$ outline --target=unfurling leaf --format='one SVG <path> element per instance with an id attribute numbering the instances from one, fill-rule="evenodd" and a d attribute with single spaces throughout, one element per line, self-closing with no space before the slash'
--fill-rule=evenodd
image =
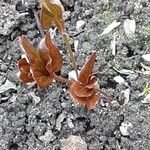
<path id="1" fill-rule="evenodd" d="M 94 52 L 90 57 L 88 61 L 85 63 L 80 72 L 78 80 L 83 84 L 86 84 L 89 76 L 92 74 L 92 70 L 95 62 L 96 57 L 96 53 Z"/>
<path id="2" fill-rule="evenodd" d="M 19 60 L 18 65 L 18 66 L 20 70 L 20 75 L 19 76 L 20 80 L 24 82 L 25 83 L 31 82 L 34 81 L 34 80 L 31 73 L 30 72 L 30 64 L 25 60 L 27 59 L 23 58 Z"/>
<path id="3" fill-rule="evenodd" d="M 55 25 L 61 33 L 65 32 L 65 29 L 63 17 L 63 12 L 64 10 L 62 5 L 60 1 L 56 0 L 41 0 L 41 5 L 42 3 L 40 14 L 40 21 L 43 28 L 43 29 L 47 29 L 46 30 L 50 28 L 51 26 Z"/>
<path id="4" fill-rule="evenodd" d="M 96 86 L 97 80 L 96 75 L 91 73 L 93 72 L 92 71 L 94 64 L 96 56 L 96 55 L 95 51 L 90 57 L 87 62 L 86 62 L 82 68 L 78 78 L 76 82 L 75 79 L 71 85 L 70 84 L 69 90 L 71 95 L 74 99 L 76 101 L 80 104 L 83 105 L 87 105 L 85 106 L 89 109 L 93 109 L 97 103 L 100 98 L 100 94 Z"/>
<path id="5" fill-rule="evenodd" d="M 53 42 L 48 34 L 47 34 L 44 39 L 42 39 L 40 46 L 40 48 L 36 48 L 33 46 L 32 45 L 25 36 L 20 37 L 20 43 L 22 50 L 26 53 L 28 61 L 24 58 L 20 60 L 19 59 L 18 66 L 20 73 L 20 79 L 23 80 L 21 81 L 26 83 L 29 82 L 36 81 L 39 87 L 44 88 L 48 87 L 53 81 L 53 74 L 61 69 L 62 65 L 62 59 L 61 54 L 60 54 L 58 49 Z"/>

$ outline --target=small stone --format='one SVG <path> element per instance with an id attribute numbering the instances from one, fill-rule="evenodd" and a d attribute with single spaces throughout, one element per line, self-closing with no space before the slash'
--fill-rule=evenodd
<path id="1" fill-rule="evenodd" d="M 29 95 L 30 96 L 31 96 L 35 104 L 37 104 L 41 101 L 40 97 L 36 96 L 34 92 L 30 92 Z"/>
<path id="2" fill-rule="evenodd" d="M 79 31 L 85 27 L 86 22 L 84 20 L 80 20 L 76 22 L 76 30 Z"/>
<path id="3" fill-rule="evenodd" d="M 119 76 L 115 76 L 114 79 L 117 83 L 121 84 L 125 82 L 126 81 L 122 78 L 124 77 Z"/>
<path id="4" fill-rule="evenodd" d="M 14 28 L 18 26 L 21 21 L 25 18 L 25 15 L 20 15 L 18 11 L 15 10 L 15 6 L 14 5 L 10 5 L 7 3 L 0 3 L 0 15 L 1 13 L 0 18 L 0 32 L 1 30 L 0 34 L 5 35 L 5 36 L 10 34 L 13 30 Z"/>
<path id="5" fill-rule="evenodd" d="M 70 79 L 77 80 L 77 78 L 75 70 L 72 70 L 72 71 L 68 73 L 69 80 Z M 78 72 L 79 74 L 79 71 Z"/>
<path id="6" fill-rule="evenodd" d="M 76 136 L 72 135 L 67 139 L 63 139 L 59 142 L 61 142 L 61 150 L 87 150 L 87 146 L 86 142 L 82 140 L 80 136 Z"/>
<path id="7" fill-rule="evenodd" d="M 12 89 L 17 90 L 16 85 L 9 81 L 10 80 L 5 80 L 7 81 L 2 85 L 0 87 L 0 93 L 2 93 L 10 89 Z"/>
<path id="8" fill-rule="evenodd" d="M 127 122 L 123 122 L 122 124 L 121 122 L 120 131 L 123 136 L 128 136 L 129 135 L 128 128 L 132 128 L 133 126 L 131 123 Z"/>
<path id="9" fill-rule="evenodd" d="M 6 70 L 7 72 L 8 66 L 4 64 L 1 64 L 0 70 L 5 72 Z"/>
<path id="10" fill-rule="evenodd" d="M 68 117 L 67 122 L 69 128 L 74 128 L 74 124 L 73 124 L 71 119 L 69 118 Z"/>
<path id="11" fill-rule="evenodd" d="M 120 106 L 118 102 L 116 101 L 112 101 L 111 104 L 112 108 L 116 110 L 120 108 Z"/>
<path id="12" fill-rule="evenodd" d="M 15 102 L 17 97 L 17 95 L 13 94 L 11 98 L 10 97 L 10 102 Z"/>
<path id="13" fill-rule="evenodd" d="M 78 40 L 74 40 L 74 48 L 75 52 L 78 52 L 78 48 L 79 42 Z"/>
<path id="14" fill-rule="evenodd" d="M 136 23 L 134 19 L 126 19 L 123 24 L 123 26 L 125 33 L 128 38 L 133 38 L 135 33 L 136 25 Z"/>
<path id="15" fill-rule="evenodd" d="M 88 11 L 87 9 L 83 15 L 85 17 L 92 17 L 94 12 L 94 10 L 93 9 L 89 9 Z"/>
<path id="16" fill-rule="evenodd" d="M 61 113 L 58 117 L 56 121 L 56 128 L 59 132 L 61 129 L 62 124 L 61 126 L 61 124 L 66 117 L 67 116 L 63 113 Z"/>
<path id="17" fill-rule="evenodd" d="M 131 15 L 134 11 L 134 5 L 131 3 L 127 3 L 124 8 L 124 14 L 128 16 L 129 15 Z"/>
<path id="18" fill-rule="evenodd" d="M 47 145 L 51 142 L 54 141 L 55 137 L 56 138 L 54 134 L 53 134 L 51 130 L 48 130 L 44 135 L 39 137 L 40 140 L 46 145 Z"/>
<path id="19" fill-rule="evenodd" d="M 61 105 L 64 109 L 65 108 L 67 107 L 67 103 L 66 102 L 62 102 Z"/>
<path id="20" fill-rule="evenodd" d="M 142 55 L 142 57 L 145 61 L 149 61 L 150 63 L 150 54 L 144 54 L 146 55 Z"/>
<path id="21" fill-rule="evenodd" d="M 150 65 L 150 54 L 144 54 L 146 55 L 142 55 L 143 63 L 146 65 Z"/>
<path id="22" fill-rule="evenodd" d="M 140 102 L 143 104 L 150 104 L 150 93 Z"/>
<path id="23" fill-rule="evenodd" d="M 121 74 L 130 75 L 130 74 L 134 74 L 134 71 L 126 69 L 123 69 L 119 71 Z"/>
<path id="24" fill-rule="evenodd" d="M 121 22 L 119 22 L 115 20 L 105 28 L 101 35 L 102 36 L 109 33 L 110 32 L 121 24 Z"/>
<path id="25" fill-rule="evenodd" d="M 124 100 L 123 104 L 125 105 L 128 104 L 129 100 L 130 93 L 130 89 L 128 88 L 129 89 L 122 90 L 120 94 L 120 99 L 123 99 Z"/>
<path id="26" fill-rule="evenodd" d="M 64 20 L 66 21 L 70 19 L 71 15 L 70 16 L 70 11 L 65 11 L 63 15 Z"/>

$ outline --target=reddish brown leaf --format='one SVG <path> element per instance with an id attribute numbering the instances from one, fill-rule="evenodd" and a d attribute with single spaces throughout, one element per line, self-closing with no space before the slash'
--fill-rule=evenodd
<path id="1" fill-rule="evenodd" d="M 18 67 L 20 71 L 19 79 L 23 82 L 26 83 L 31 82 L 35 81 L 34 80 L 31 73 L 30 72 L 30 66 L 28 62 L 27 62 L 25 58 L 21 58 L 23 59 L 20 59 L 18 63 Z"/>
<path id="2" fill-rule="evenodd" d="M 52 83 L 53 79 L 53 73 L 60 70 L 62 65 L 62 60 L 61 55 L 58 50 L 58 48 L 53 44 L 51 39 L 50 36 L 46 35 L 48 36 L 44 38 L 44 43 L 41 47 L 43 48 L 39 49 L 38 49 L 33 46 L 32 45 L 25 36 L 22 36 L 20 39 L 20 44 L 23 50 L 27 55 L 27 57 L 29 61 L 29 70 L 31 70 L 32 76 L 38 85 L 39 87 L 44 88 L 48 87 L 48 85 Z M 46 45 L 45 42 L 46 44 L 45 40 L 48 38 L 49 45 L 51 45 L 51 47 Z M 19 67 L 25 69 L 24 66 L 19 65 L 21 66 Z M 57 64 L 57 68 L 56 66 Z"/>
<path id="3" fill-rule="evenodd" d="M 75 81 L 71 84 L 70 89 L 72 90 L 73 89 L 74 94 L 79 97 L 89 97 L 93 94 L 94 90 L 92 89 L 85 88 L 85 86 L 84 86 L 78 82 L 76 81 Z"/>
<path id="4" fill-rule="evenodd" d="M 96 57 L 96 52 L 93 52 L 92 54 L 86 63 L 85 63 L 80 72 L 78 79 L 83 85 L 87 84 L 88 78 L 92 73 L 92 71 Z"/>
<path id="5" fill-rule="evenodd" d="M 100 95 L 97 89 L 96 85 L 97 79 L 96 74 L 92 74 L 92 70 L 94 65 L 94 62 L 96 57 L 96 53 L 94 52 L 90 57 L 87 62 L 86 62 L 82 68 L 77 81 L 73 81 L 69 88 L 70 93 L 74 99 L 76 101 L 80 104 L 83 105 L 87 105 L 85 106 L 89 109 L 93 109 L 97 103 L 100 97 Z"/>
<path id="6" fill-rule="evenodd" d="M 59 50 L 52 40 L 50 36 L 50 34 L 46 34 L 45 40 L 45 44 L 47 47 L 49 51 L 50 55 L 52 59 L 52 63 L 53 69 L 54 72 L 58 72 L 61 68 L 63 63 L 62 55 L 60 54 Z"/>
<path id="7" fill-rule="evenodd" d="M 57 0 L 42 0 L 42 9 L 40 17 L 41 18 L 40 21 L 41 19 L 41 24 L 44 25 L 43 28 L 45 27 L 45 29 L 48 29 L 49 28 L 48 23 L 50 23 L 50 26 L 53 24 L 58 28 L 60 32 L 64 32 L 65 30 L 63 16 L 63 10 L 64 12 L 62 4 Z"/>
<path id="8" fill-rule="evenodd" d="M 82 105 L 84 105 L 89 109 L 93 109 L 96 105 L 100 98 L 100 95 L 97 90 L 94 91 L 92 95 L 88 97 L 89 96 L 85 97 L 81 97 L 77 96 L 74 90 L 74 88 L 70 87 L 70 91 L 71 95 L 76 102 Z"/>
<path id="9" fill-rule="evenodd" d="M 52 16 L 50 12 L 49 14 L 49 11 L 43 6 L 41 6 L 40 16 L 40 20 L 42 28 L 45 30 L 50 28 L 53 24 L 52 19 L 53 21 L 53 16 Z"/>
<path id="10" fill-rule="evenodd" d="M 95 74 L 91 74 L 88 78 L 88 81 L 85 87 L 90 89 L 94 87 L 95 87 L 95 85 L 97 81 L 97 76 L 96 78 Z"/>
<path id="11" fill-rule="evenodd" d="M 95 91 L 95 93 L 88 99 L 86 103 L 86 107 L 89 109 L 94 109 L 100 98 L 100 93 L 97 92 L 99 91 Z"/>

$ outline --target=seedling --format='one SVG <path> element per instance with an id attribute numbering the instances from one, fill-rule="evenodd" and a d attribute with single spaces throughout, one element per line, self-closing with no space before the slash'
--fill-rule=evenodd
<path id="1" fill-rule="evenodd" d="M 26 57 L 21 58 L 18 63 L 18 67 L 20 72 L 19 78 L 23 83 L 36 82 L 39 88 L 46 88 L 53 83 L 54 80 L 67 84 L 69 87 L 70 94 L 73 99 L 80 104 L 85 106 L 89 109 L 93 109 L 96 105 L 100 98 L 101 94 L 105 96 L 109 100 L 111 99 L 102 91 L 97 87 L 97 74 L 92 72 L 94 64 L 96 57 L 96 52 L 93 52 L 87 61 L 86 61 L 78 76 L 77 64 L 71 48 L 69 35 L 67 33 L 64 25 L 63 14 L 63 7 L 61 3 L 57 0 L 41 0 L 41 4 L 40 19 L 35 14 L 37 22 L 39 20 L 41 21 L 37 23 L 40 27 L 40 31 L 42 34 L 42 38 L 39 43 L 39 47 L 34 47 L 28 40 L 26 36 L 21 36 L 19 39 L 21 48 L 25 53 Z M 56 75 L 57 72 L 61 70 L 63 62 L 62 56 L 58 48 L 52 39 L 48 31 L 51 26 L 57 27 L 59 31 L 63 38 L 65 44 L 66 44 L 75 72 L 76 72 L 77 80 L 69 79 Z"/>

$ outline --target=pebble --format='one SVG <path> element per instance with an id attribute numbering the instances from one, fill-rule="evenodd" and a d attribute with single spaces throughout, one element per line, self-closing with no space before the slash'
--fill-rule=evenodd
<path id="1" fill-rule="evenodd" d="M 37 104 L 41 101 L 40 97 L 36 96 L 34 92 L 31 92 L 27 95 L 31 96 L 35 104 Z"/>
<path id="2" fill-rule="evenodd" d="M 133 127 L 133 125 L 129 122 L 123 122 L 122 124 L 121 122 L 120 131 L 123 136 L 128 136 L 129 134 L 128 129 Z"/>
<path id="3" fill-rule="evenodd" d="M 74 70 L 72 70 L 72 71 L 68 73 L 68 78 L 70 79 L 77 80 L 77 78 L 76 74 Z M 78 72 L 79 74 L 79 71 Z"/>
<path id="4" fill-rule="evenodd" d="M 78 20 L 76 23 L 76 30 L 79 31 L 85 27 L 86 23 L 84 20 Z"/>
<path id="5" fill-rule="evenodd" d="M 6 4 L 2 3 L 0 3 L 0 14 L 3 14 L 1 15 L 0 16 L 0 28 L 1 34 L 7 36 L 5 35 L 9 35 L 12 32 L 15 27 L 17 27 L 21 20 L 23 20 L 25 17 L 25 15 L 20 16 L 20 14 L 15 10 L 15 6 L 13 5 Z"/>
<path id="6" fill-rule="evenodd" d="M 1 64 L 0 70 L 4 72 L 7 71 L 8 67 L 7 65 L 3 64 Z"/>
<path id="7" fill-rule="evenodd" d="M 146 55 L 142 55 L 142 59 L 143 59 L 145 65 L 150 65 L 150 54 L 144 54 Z"/>
<path id="8" fill-rule="evenodd" d="M 56 130 L 60 131 L 62 126 L 61 124 L 66 117 L 67 116 L 63 113 L 61 113 L 58 117 L 56 121 Z"/>
<path id="9" fill-rule="evenodd" d="M 87 9 L 83 15 L 85 17 L 92 17 L 94 12 L 94 10 L 93 9 L 89 9 L 88 11 Z"/>
<path id="10" fill-rule="evenodd" d="M 9 81 L 10 80 L 5 80 L 7 81 L 2 85 L 0 87 L 0 93 L 2 93 L 10 89 L 12 89 L 17 90 L 16 85 Z"/>
<path id="11" fill-rule="evenodd" d="M 51 130 L 48 130 L 44 135 L 39 137 L 40 140 L 46 145 L 53 141 L 54 141 L 55 137 L 56 138 L 54 134 L 53 134 Z"/>
<path id="12" fill-rule="evenodd" d="M 71 136 L 67 139 L 62 139 L 60 140 L 61 144 L 61 150 L 87 150 L 87 146 L 86 142 L 82 140 L 80 136 L 70 135 Z"/>
<path id="13" fill-rule="evenodd" d="M 134 19 L 126 19 L 123 24 L 123 26 L 125 33 L 128 38 L 133 38 L 134 36 L 135 31 L 136 27 L 136 23 Z"/>
<path id="14" fill-rule="evenodd" d="M 123 91 L 122 89 L 121 94 L 124 98 L 124 105 L 128 104 L 129 100 L 130 93 L 130 89 L 129 88 L 124 90 Z"/>
<path id="15" fill-rule="evenodd" d="M 79 42 L 78 40 L 74 40 L 74 48 L 75 52 L 78 52 L 78 48 Z"/>
<path id="16" fill-rule="evenodd" d="M 117 83 L 121 84 L 125 82 L 124 78 L 118 75 L 119 76 L 115 76 L 114 79 Z"/>
<path id="17" fill-rule="evenodd" d="M 73 124 L 71 119 L 69 118 L 68 117 L 67 122 L 69 128 L 74 128 L 74 124 Z"/>
<path id="18" fill-rule="evenodd" d="M 150 104 L 150 93 L 140 102 L 143 104 Z"/>
<path id="19" fill-rule="evenodd" d="M 101 34 L 101 36 L 102 36 L 109 33 L 110 32 L 121 24 L 122 23 L 115 20 L 105 28 Z"/>
<path id="20" fill-rule="evenodd" d="M 63 19 L 66 21 L 70 19 L 71 18 L 70 11 L 65 11 L 63 15 Z"/>

